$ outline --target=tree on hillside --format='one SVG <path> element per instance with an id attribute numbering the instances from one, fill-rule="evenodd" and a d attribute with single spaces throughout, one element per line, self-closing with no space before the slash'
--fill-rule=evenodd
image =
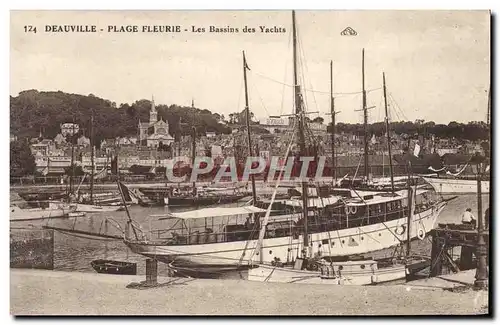
<path id="1" fill-rule="evenodd" d="M 318 123 L 320 124 L 324 123 L 324 118 L 319 116 L 315 118 L 311 121 L 314 123 Z"/>
<path id="2" fill-rule="evenodd" d="M 53 139 L 60 131 L 60 124 L 74 121 L 83 129 L 90 130 L 90 117 L 94 111 L 94 143 L 98 145 L 105 139 L 127 136 L 137 136 L 139 121 L 145 122 L 149 121 L 149 112 L 151 108 L 151 100 L 141 99 L 129 104 L 122 104 L 117 107 L 115 102 L 100 98 L 92 94 L 88 95 L 71 94 L 60 91 L 40 92 L 36 90 L 21 91 L 17 97 L 10 97 L 10 130 L 20 138 L 35 138 L 43 129 L 43 137 Z M 191 106 L 167 105 L 156 103 L 159 117 L 169 123 L 169 132 L 174 136 L 179 130 L 182 135 L 187 135 L 191 133 L 191 127 L 196 126 L 198 134 L 203 134 L 209 131 L 214 131 L 219 134 L 230 134 L 232 130 L 220 122 L 225 120 L 224 116 L 205 109 L 193 108 Z M 413 122 L 407 121 L 392 121 L 390 127 L 392 132 L 399 135 L 406 134 L 413 136 L 424 134 L 433 134 L 437 138 L 454 138 L 474 141 L 479 140 L 488 140 L 491 131 L 484 122 L 476 122 L 462 123 L 454 121 L 448 124 L 437 124 L 431 121 L 417 120 Z M 337 134 L 343 133 L 361 136 L 365 133 L 363 123 L 350 124 L 339 122 L 335 125 Z M 246 125 L 246 114 L 244 110 L 227 115 L 229 124 Z M 385 134 L 385 124 L 380 121 L 369 125 L 368 132 L 379 136 Z M 319 116 L 312 121 L 324 123 Z M 182 118 L 182 128 L 177 122 Z M 329 124 L 328 133 L 332 129 Z M 251 119 L 255 118 L 252 112 Z"/>
<path id="3" fill-rule="evenodd" d="M 64 170 L 65 175 L 76 177 L 77 176 L 83 176 L 84 174 L 84 172 L 81 166 L 77 165 L 71 165 L 73 166 L 66 167 Z"/>
<path id="4" fill-rule="evenodd" d="M 10 175 L 16 177 L 24 176 L 29 175 L 34 175 L 36 167 L 35 159 L 30 150 L 28 143 L 25 141 L 18 140 L 10 143 Z"/>
<path id="5" fill-rule="evenodd" d="M 90 117 L 94 111 L 94 142 L 98 145 L 104 139 L 128 136 L 136 136 L 138 132 L 138 121 L 149 122 L 149 114 L 151 107 L 151 100 L 141 99 L 129 104 L 122 104 L 117 108 L 115 102 L 97 97 L 91 94 L 87 96 L 75 94 L 70 94 L 59 91 L 55 92 L 40 92 L 36 90 L 28 90 L 19 93 L 17 97 L 10 97 L 10 119 L 11 131 L 16 134 L 19 138 L 26 137 L 30 138 L 38 136 L 39 132 L 42 128 L 44 137 L 53 139 L 60 131 L 60 124 L 74 121 L 82 127 L 90 131 Z M 200 132 L 204 132 L 208 128 L 214 129 L 218 133 L 230 133 L 230 129 L 218 123 L 217 116 L 205 109 L 195 109 L 195 115 L 192 108 L 175 105 L 168 106 L 155 103 L 160 117 L 169 124 L 171 134 L 175 134 L 177 128 L 176 121 L 182 116 L 182 121 L 189 125 L 181 130 L 183 135 L 191 132 L 191 128 L 195 123 Z"/>

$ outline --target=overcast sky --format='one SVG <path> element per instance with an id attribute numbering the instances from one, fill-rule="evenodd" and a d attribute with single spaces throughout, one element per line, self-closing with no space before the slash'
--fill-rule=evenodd
<path id="1" fill-rule="evenodd" d="M 291 11 L 208 11 L 88 12 L 38 11 L 38 12 L 11 12 L 11 49 L 10 94 L 15 96 L 22 90 L 33 89 L 95 95 L 119 103 L 154 97 L 157 104 L 190 105 L 193 98 L 197 107 L 227 115 L 244 109 L 242 61 L 242 50 L 245 50 L 250 69 L 248 73 L 250 106 L 256 117 L 289 113 L 292 109 L 292 72 Z M 391 120 L 431 120 L 440 123 L 486 120 L 490 62 L 490 15 L 486 11 L 297 11 L 297 20 L 301 61 L 299 65 L 302 86 L 312 91 L 305 92 L 308 111 L 329 113 L 330 60 L 334 60 L 334 87 L 339 122 L 361 122 L 361 95 L 355 94 L 361 90 L 361 50 L 365 47 L 366 85 L 370 109 L 369 122 L 381 121 L 383 117 L 382 70 L 386 73 Z M 108 25 L 180 25 L 183 31 L 177 34 L 145 33 L 106 33 Z M 66 24 L 95 25 L 105 31 L 91 34 L 43 32 L 46 24 Z M 208 33 L 209 25 L 238 28 L 240 33 Z M 260 26 L 286 28 L 286 33 L 265 34 L 258 31 Z M 358 36 L 340 36 L 341 31 L 350 26 L 357 32 Z M 37 34 L 25 33 L 23 26 L 30 24 L 37 27 Z M 208 32 L 197 34 L 183 30 L 203 26 Z M 257 33 L 247 34 L 242 32 L 244 26 L 254 27 Z M 322 115 L 328 122 L 330 117 Z"/>

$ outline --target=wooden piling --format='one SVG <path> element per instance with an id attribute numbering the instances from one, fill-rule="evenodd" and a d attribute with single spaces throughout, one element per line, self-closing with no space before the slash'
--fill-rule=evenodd
<path id="1" fill-rule="evenodd" d="M 47 230 L 11 230 L 10 237 L 10 268 L 27 268 L 53 270 L 54 268 L 54 234 L 53 230 Z"/>
<path id="2" fill-rule="evenodd" d="M 430 277 L 434 277 L 442 274 L 442 253 L 444 249 L 444 243 L 443 238 L 440 237 L 435 234 L 432 237 L 432 243 L 431 260 Z"/>
<path id="3" fill-rule="evenodd" d="M 478 232 L 474 229 L 466 225 L 454 224 L 439 224 L 439 227 L 431 231 L 432 241 L 431 264 L 430 277 L 437 276 L 449 271 L 457 272 L 460 270 L 466 270 L 475 268 L 481 256 L 480 247 L 478 244 Z M 455 247 L 461 247 L 460 261 L 457 263 L 449 253 Z M 488 246 L 486 243 L 483 247 L 486 262 L 488 255 Z M 488 232 L 482 235 L 488 237 Z"/>
<path id="4" fill-rule="evenodd" d="M 155 259 L 146 259 L 146 285 L 151 286 L 153 286 L 157 285 L 157 260 Z"/>
<path id="5" fill-rule="evenodd" d="M 475 251 L 474 247 L 466 246 L 462 246 L 461 248 L 460 263 L 460 269 L 465 270 L 472 269 L 476 266 L 473 260 L 473 255 Z"/>

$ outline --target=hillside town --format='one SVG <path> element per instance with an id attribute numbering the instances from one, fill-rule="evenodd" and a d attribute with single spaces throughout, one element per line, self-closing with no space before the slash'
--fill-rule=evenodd
<path id="1" fill-rule="evenodd" d="M 137 136 L 126 136 L 102 140 L 98 146 L 94 146 L 94 173 L 104 177 L 110 173 L 112 157 L 117 157 L 117 166 L 121 174 L 157 174 L 165 169 L 170 159 L 177 156 L 192 157 L 193 135 L 177 136 L 169 133 L 169 124 L 159 117 L 153 100 L 151 104 L 149 120 L 144 122 L 140 121 L 137 128 Z M 66 176 L 68 170 L 72 165 L 81 167 L 83 172 L 90 174 L 92 163 L 91 154 L 92 150 L 89 130 L 83 130 L 79 124 L 68 122 L 60 125 L 60 132 L 53 139 L 47 138 L 40 132 L 39 137 L 29 139 L 30 149 L 35 159 L 36 169 L 36 176 L 60 178 Z M 479 153 L 485 154 L 480 141 L 475 142 L 456 138 L 436 138 L 433 134 L 410 136 L 403 134 L 397 134 L 393 131 L 390 135 L 393 155 L 397 156 L 418 145 L 420 149 L 420 155 L 439 155 L 445 165 L 459 165 L 465 158 L 459 156 L 469 156 Z M 208 156 L 213 158 L 215 162 L 220 164 L 228 157 L 245 158 L 248 154 L 248 144 L 246 126 L 227 122 L 232 134 L 219 134 L 213 132 L 197 135 L 195 141 L 196 151 L 195 156 Z M 252 132 L 253 151 L 269 161 L 271 156 L 283 156 L 286 151 L 286 141 L 282 141 L 289 135 L 292 119 L 276 118 L 271 117 L 258 120 L 259 132 Z M 337 168 L 357 166 L 364 150 L 362 136 L 343 132 L 335 135 L 335 152 Z M 308 126 L 311 140 L 318 155 L 327 156 L 327 165 L 331 165 L 332 149 L 332 136 L 327 130 L 327 126 L 320 121 L 309 121 Z M 388 165 L 387 152 L 387 137 L 373 134 L 368 143 L 373 166 Z M 17 140 L 16 136 L 11 136 L 11 141 Z"/>
<path id="2" fill-rule="evenodd" d="M 232 315 L 380 315 L 489 314 L 491 195 L 491 100 L 489 11 L 320 11 L 239 11 L 195 12 L 191 11 L 105 12 L 96 11 L 11 13 L 11 47 L 10 146 L 10 302 L 12 315 L 66 314 L 115 315 L 227 314 Z M 28 35 L 47 22 L 117 24 L 74 41 L 47 30 L 34 38 Z M 79 34 L 85 25 L 68 25 Z M 149 33 L 139 37 L 137 25 Z M 169 26 L 145 25 L 160 22 Z"/>

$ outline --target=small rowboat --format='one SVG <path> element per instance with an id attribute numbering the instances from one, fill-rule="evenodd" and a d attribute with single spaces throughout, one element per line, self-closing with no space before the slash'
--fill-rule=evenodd
<path id="1" fill-rule="evenodd" d="M 109 260 L 99 259 L 91 262 L 93 269 L 98 273 L 112 274 L 123 275 L 137 275 L 137 264 L 128 262 Z"/>
<path id="2" fill-rule="evenodd" d="M 68 217 L 82 217 L 86 215 L 86 213 L 84 212 L 70 212 L 69 214 L 68 212 Z"/>

